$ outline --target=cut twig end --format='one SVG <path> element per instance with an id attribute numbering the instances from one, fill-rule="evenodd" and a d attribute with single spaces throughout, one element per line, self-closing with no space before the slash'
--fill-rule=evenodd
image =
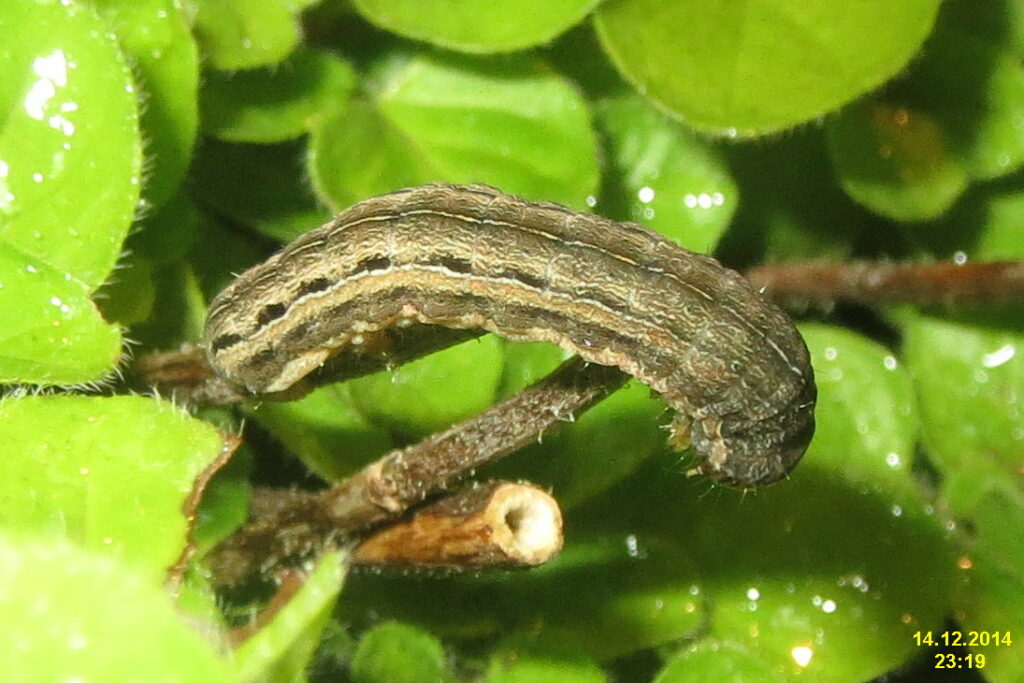
<path id="1" fill-rule="evenodd" d="M 353 559 L 356 564 L 398 568 L 411 567 L 475 570 L 494 568 L 525 567 L 543 564 L 560 551 L 563 541 L 561 512 L 555 500 L 547 493 L 531 485 L 502 482 L 494 482 L 466 489 L 418 511 L 408 518 L 382 529 L 365 540 L 355 549 Z"/>

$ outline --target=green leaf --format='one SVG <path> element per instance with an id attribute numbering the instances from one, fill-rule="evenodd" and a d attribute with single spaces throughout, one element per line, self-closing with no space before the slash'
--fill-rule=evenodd
<path id="1" fill-rule="evenodd" d="M 323 555 L 300 589 L 270 621 L 236 649 L 234 655 L 236 670 L 241 681 L 305 681 L 303 675 L 328 620 L 340 590 L 345 573 L 344 555 L 334 552 Z"/>
<path id="2" fill-rule="evenodd" d="M 597 534 L 587 541 L 572 537 L 561 555 L 545 565 L 527 572 L 486 574 L 479 577 L 434 578 L 424 591 L 424 580 L 391 576 L 355 575 L 340 602 L 345 617 L 356 620 L 369 611 L 375 618 L 400 619 L 449 637 L 476 639 L 487 636 L 502 636 L 501 652 L 531 659 L 566 659 L 591 658 L 603 662 L 640 649 L 674 641 L 695 632 L 705 618 L 701 584 L 697 580 L 697 572 L 687 553 L 655 536 Z"/>
<path id="3" fill-rule="evenodd" d="M 352 658 L 351 665 L 352 678 L 357 683 L 417 683 L 421 681 L 444 681 L 453 678 L 448 670 L 444 649 L 440 643 L 428 633 L 409 625 L 395 622 L 386 622 L 376 626 L 363 635 Z"/>
<path id="4" fill-rule="evenodd" d="M 87 286 L 39 260 L 0 241 L 0 320 L 4 321 L 0 337 L 0 383 L 24 383 L 65 385 L 102 380 L 115 368 L 121 351 L 120 335 L 118 329 L 105 323 L 88 296 Z"/>
<path id="5" fill-rule="evenodd" d="M 812 354 L 820 394 L 817 411 L 818 431 L 807 454 L 788 482 L 768 489 L 753 497 L 722 499 L 698 518 L 698 559 L 709 578 L 708 591 L 717 606 L 713 634 L 751 650 L 781 678 L 804 674 L 822 681 L 866 680 L 896 667 L 914 652 L 913 631 L 938 627 L 946 613 L 951 584 L 952 561 L 940 526 L 921 500 L 909 467 L 917 431 L 909 378 L 885 349 L 847 331 L 815 325 L 800 328 Z"/>
<path id="6" fill-rule="evenodd" d="M 297 45 L 300 37 L 298 24 L 293 14 L 298 8 L 282 0 L 196 0 L 197 10 L 194 29 L 204 55 L 213 68 L 221 70 L 250 69 L 282 61 Z"/>
<path id="7" fill-rule="evenodd" d="M 700 683 L 707 680 L 730 681 L 762 681 L 766 683 L 782 683 L 787 679 L 771 669 L 761 657 L 743 646 L 734 642 L 704 639 L 686 648 L 669 662 L 655 678 L 653 683 Z"/>
<path id="8" fill-rule="evenodd" d="M 495 61 L 422 53 L 407 60 L 395 60 L 382 68 L 381 85 L 370 101 L 356 101 L 313 131 L 310 147 L 309 172 L 319 197 L 338 210 L 362 199 L 399 188 L 434 181 L 487 183 L 529 198 L 551 200 L 581 209 L 596 191 L 598 180 L 597 148 L 584 100 L 568 82 L 533 57 L 510 57 Z"/>
<path id="9" fill-rule="evenodd" d="M 213 646 L 182 621 L 166 593 L 148 578 L 134 574 L 108 556 L 91 553 L 59 541 L 29 541 L 6 536 L 0 539 L 0 623 L 18 626 L 10 631 L 0 655 L 5 678 L 21 681 L 130 680 L 226 682 L 233 680 L 227 661 L 216 656 Z"/>
<path id="10" fill-rule="evenodd" d="M 883 496 L 892 497 L 892 505 L 903 505 L 905 498 L 916 502 L 920 494 L 910 472 L 919 426 L 912 381 L 910 375 L 889 350 L 862 336 L 839 328 L 810 324 L 800 326 L 800 330 L 811 352 L 819 395 L 816 411 L 817 426 L 815 436 L 803 461 L 792 476 L 798 480 L 809 469 L 823 469 L 849 483 L 866 486 Z"/>
<path id="11" fill-rule="evenodd" d="M 1019 655 L 1020 643 L 1018 629 L 1024 618 L 1024 555 L 1020 542 L 1024 529 L 1024 495 L 1019 484 L 1019 477 L 996 471 L 991 465 L 988 472 L 981 471 L 984 467 L 975 466 L 946 486 L 945 497 L 958 515 L 969 515 L 965 524 L 970 535 L 965 544 L 966 549 L 957 562 L 962 574 L 954 604 L 956 621 L 966 631 L 1011 633 L 1014 638 L 1013 646 L 993 643 L 971 649 L 986 657 L 986 679 L 994 681 L 1018 681 L 1024 674 L 1024 661 Z"/>
<path id="12" fill-rule="evenodd" d="M 594 211 L 609 217 L 643 223 L 691 250 L 706 253 L 712 250 L 731 221 L 739 199 L 738 189 L 732 180 L 724 160 L 718 151 L 663 115 L 636 95 L 601 101 L 598 108 L 598 123 L 610 152 L 611 166 L 602 197 Z"/>
<path id="13" fill-rule="evenodd" d="M 199 151 L 192 170 L 191 192 L 196 199 L 217 211 L 276 240 L 286 242 L 330 220 L 330 213 L 318 205 L 304 177 L 303 162 L 304 147 L 294 143 L 271 145 L 253 145 L 231 144 L 207 140 Z"/>
<path id="14" fill-rule="evenodd" d="M 904 327 L 905 353 L 915 377 L 923 413 L 924 439 L 930 458 L 942 475 L 942 500 L 963 527 L 965 549 L 958 562 L 963 577 L 956 596 L 956 617 L 964 629 L 988 631 L 1013 631 L 1024 619 L 1024 555 L 1019 541 L 1024 533 L 1024 493 L 1020 485 L 1020 473 L 1024 465 L 1024 415 L 1020 407 L 1024 382 L 1024 361 L 1018 355 L 1024 344 L 1024 336 L 1016 331 L 939 319 L 924 315 L 911 316 Z M 986 674 L 997 680 L 1017 680 L 1024 671 L 1020 659 L 1002 648 L 993 646 L 976 649 L 987 657 Z"/>
<path id="15" fill-rule="evenodd" d="M 181 260 L 157 266 L 152 273 L 152 281 L 156 294 L 153 304 L 153 314 L 146 320 L 134 326 L 131 331 L 132 340 L 157 350 L 166 350 L 188 343 L 192 343 L 201 337 L 206 311 L 206 304 L 193 269 Z"/>
<path id="16" fill-rule="evenodd" d="M 986 186 L 971 208 L 973 211 L 961 217 L 963 221 L 970 221 L 951 226 L 954 230 L 958 228 L 963 231 L 964 226 L 972 226 L 979 231 L 980 235 L 970 251 L 971 259 L 997 260 L 1015 260 L 1024 259 L 1024 233 L 1019 228 L 1024 218 L 1024 195 L 1016 186 L 1002 188 Z"/>
<path id="17" fill-rule="evenodd" d="M 963 323 L 921 315 L 911 318 L 904 328 L 904 352 L 915 379 L 922 410 L 924 442 L 930 457 L 945 476 L 954 478 L 989 460 L 1008 475 L 1018 471 L 1024 464 L 1024 411 L 1020 408 L 1024 397 L 1024 337 L 1020 332 Z"/>
<path id="18" fill-rule="evenodd" d="M 128 326 L 142 322 L 152 314 L 156 295 L 153 280 L 153 265 L 148 259 L 131 256 L 119 267 L 99 292 L 97 296 L 97 304 L 100 308 L 104 318 Z"/>
<path id="19" fill-rule="evenodd" d="M 675 641 L 693 634 L 705 617 L 699 573 L 690 556 L 674 545 L 654 536 L 628 535 L 622 538 L 611 538 L 569 545 L 558 558 L 523 579 L 522 605 L 515 611 L 520 613 L 520 630 L 507 641 L 506 647 L 517 645 L 526 653 L 555 657 L 587 657 L 607 661 L 638 650 Z"/>
<path id="20" fill-rule="evenodd" d="M 198 50 L 180 6 L 180 0 L 91 0 L 113 26 L 123 50 L 130 59 L 140 92 L 141 125 L 144 135 L 147 158 L 143 197 L 148 206 L 161 206 L 177 189 L 184 177 L 195 139 L 198 120 L 196 97 L 199 83 L 199 63 Z"/>
<path id="21" fill-rule="evenodd" d="M 633 472 L 643 461 L 665 448 L 667 434 L 662 428 L 666 411 L 664 402 L 651 394 L 650 388 L 632 380 L 623 388 L 562 428 L 543 436 L 539 443 L 520 453 L 510 456 L 494 468 L 488 469 L 488 476 L 499 478 L 527 479 L 552 491 L 564 511 L 597 495 Z"/>
<path id="22" fill-rule="evenodd" d="M 635 479 L 627 480 L 576 513 L 576 529 L 629 533 L 638 528 L 686 546 L 703 576 L 702 592 L 714 607 L 708 626 L 709 637 L 741 647 L 784 681 L 800 675 L 823 681 L 867 680 L 899 666 L 915 652 L 914 631 L 939 628 L 948 611 L 954 565 L 946 533 L 918 492 L 907 460 L 913 451 L 917 426 L 913 413 L 899 414 L 904 401 L 911 398 L 907 373 L 888 360 L 890 353 L 876 344 L 842 329 L 813 325 L 801 327 L 810 349 L 820 392 L 817 412 L 818 432 L 806 456 L 788 480 L 759 491 L 709 490 L 707 482 L 683 478 L 676 454 L 652 460 Z M 720 665 L 704 672 L 703 680 L 715 680 Z"/>
<path id="23" fill-rule="evenodd" d="M 1010 45 L 987 34 L 983 27 L 972 27 L 964 15 L 972 3 L 946 2 L 943 7 L 937 29 L 925 45 L 920 59 L 907 76 L 896 85 L 896 91 L 916 108 L 924 110 L 945 128 L 949 145 L 973 177 L 987 179 L 1004 176 L 1020 168 L 1024 161 L 1024 126 L 1019 125 L 1024 113 L 1024 67 Z M 1004 15 L 1020 10 L 992 7 L 990 11 Z"/>
<path id="24" fill-rule="evenodd" d="M 163 583 L 166 571 L 178 559 L 184 548 L 190 524 L 181 510 L 199 474 L 212 464 L 221 451 L 221 438 L 215 428 L 193 419 L 171 404 L 133 396 L 100 398 L 72 396 L 35 396 L 7 399 L 0 403 L 1 461 L 7 463 L 11 473 L 0 481 L 0 524 L 10 530 L 72 540 L 81 546 L 117 557 L 155 585 Z"/>
<path id="25" fill-rule="evenodd" d="M 487 683 L 580 683 L 604 683 L 609 678 L 596 662 L 583 659 L 574 659 L 570 660 L 524 657 L 518 653 L 512 653 L 508 655 L 501 654 L 491 660 L 485 679 Z"/>
<path id="26" fill-rule="evenodd" d="M 119 256 L 139 196 L 141 147 L 132 77 L 113 37 L 91 7 L 75 2 L 38 2 L 31 0 L 6 2 L 0 22 L 0 60 L 4 65 L 4 77 L 0 82 L 0 216 L 0 240 L 82 284 L 91 292 L 104 281 Z"/>
<path id="27" fill-rule="evenodd" d="M 661 0 L 614 0 L 601 5 L 594 16 L 598 33 L 614 64 L 637 89 L 695 128 L 715 133 L 743 137 L 780 130 L 818 117 L 875 88 L 900 71 L 914 55 L 929 32 L 940 3 L 936 0 L 910 0 L 898 3 L 876 0 L 842 4 L 788 0 L 730 0 L 714 3 L 668 3 Z"/>
<path id="28" fill-rule="evenodd" d="M 502 362 L 501 343 L 495 336 L 489 335 L 444 350 L 395 369 L 356 379 L 349 383 L 353 399 L 364 415 L 405 435 L 422 436 L 444 428 L 457 421 L 475 415 L 490 406 L 495 396 L 501 375 Z"/>
<path id="29" fill-rule="evenodd" d="M 195 547 L 195 557 L 201 557 L 245 523 L 249 516 L 251 495 L 252 453 L 247 444 L 243 443 L 231 456 L 227 464 L 216 471 L 201 493 L 201 498 L 195 510 L 195 523 L 191 531 L 190 537 Z M 201 416 L 208 421 L 234 426 L 226 409 L 205 409 Z M 208 591 L 212 596 L 213 588 L 207 586 Z M 212 614 L 218 611 L 215 604 Z M 211 416 L 215 416 L 217 420 L 211 420 Z"/>
<path id="30" fill-rule="evenodd" d="M 367 19 L 381 27 L 407 37 L 427 41 L 445 48 L 473 53 L 486 53 L 512 51 L 547 42 L 581 20 L 598 4 L 599 0 L 565 0 L 558 2 L 543 0 L 404 0 L 355 0 L 354 5 Z"/>
<path id="31" fill-rule="evenodd" d="M 207 73 L 201 100 L 205 133 L 223 141 L 266 143 L 280 142 L 300 136 L 331 111 L 345 105 L 355 84 L 355 72 L 347 63 L 324 52 L 300 48 L 282 63 L 263 69 L 235 72 L 212 71 Z"/>
<path id="32" fill-rule="evenodd" d="M 958 159 L 951 153 L 943 127 L 927 113 L 877 99 L 869 99 L 848 108 L 837 117 L 830 120 L 826 128 L 832 160 L 841 186 L 853 198 L 878 214 L 898 221 L 920 221 L 935 218 L 949 208 L 967 186 L 967 173 Z"/>
<path id="33" fill-rule="evenodd" d="M 259 424 L 281 442 L 290 453 L 298 456 L 311 471 L 328 481 L 338 481 L 350 475 L 389 449 L 392 443 L 388 433 L 368 421 L 359 410 L 351 394 L 351 384 L 326 385 L 300 400 L 282 403 L 266 402 L 255 406 L 248 412 Z"/>
<path id="34" fill-rule="evenodd" d="M 849 255 L 854 242 L 874 223 L 881 222 L 849 198 L 837 185 L 821 129 L 804 128 L 783 136 L 759 140 L 757 144 L 725 146 L 731 171 L 746 200 L 740 202 L 734 220 L 715 251 L 725 263 L 741 264 L 808 259 L 843 259 Z"/>
<path id="35" fill-rule="evenodd" d="M 497 397 L 503 400 L 532 384 L 551 372 L 571 355 L 553 344 L 540 342 L 531 343 L 502 340 L 504 363 Z"/>
<path id="36" fill-rule="evenodd" d="M 164 203 L 154 215 L 148 216 L 137 225 L 137 229 L 129 237 L 125 245 L 132 255 L 140 255 L 152 261 L 163 264 L 184 258 L 196 240 L 202 219 L 197 208 L 191 199 L 183 193 L 179 192 Z"/>

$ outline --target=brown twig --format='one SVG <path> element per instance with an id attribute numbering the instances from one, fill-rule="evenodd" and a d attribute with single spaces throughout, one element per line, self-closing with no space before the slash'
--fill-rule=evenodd
<path id="1" fill-rule="evenodd" d="M 177 400 L 187 404 L 226 405 L 237 403 L 250 398 L 240 393 L 216 374 L 208 364 L 204 348 L 187 345 L 176 351 L 161 352 L 144 355 L 135 361 L 130 370 L 133 381 L 142 388 L 154 387 L 161 393 L 173 396 Z"/>
<path id="2" fill-rule="evenodd" d="M 563 542 L 561 513 L 555 500 L 547 493 L 531 485 L 505 482 L 493 482 L 471 486 L 415 512 L 412 516 L 381 529 L 359 544 L 353 551 L 352 561 L 359 565 L 394 568 L 407 567 L 470 569 L 510 568 L 532 566 L 544 563 L 560 550 Z"/>
<path id="3" fill-rule="evenodd" d="M 208 560 L 219 584 L 235 584 L 254 574 L 264 574 L 279 565 L 303 560 L 337 544 L 351 543 L 370 528 L 399 517 L 412 506 L 444 490 L 477 468 L 535 441 L 545 431 L 569 421 L 622 385 L 627 377 L 614 368 L 589 364 L 573 357 L 547 377 L 484 412 L 412 446 L 389 453 L 349 479 L 321 492 L 279 492 L 259 494 L 257 504 L 259 514 L 253 515 L 251 522 L 219 545 Z"/>
<path id="4" fill-rule="evenodd" d="M 856 262 L 846 264 L 830 263 L 778 264 L 757 266 L 747 271 L 746 276 L 756 288 L 763 288 L 768 297 L 784 305 L 829 305 L 838 300 L 854 301 L 870 305 L 879 304 L 912 303 L 922 305 L 952 305 L 1024 302 L 1024 262 L 956 263 L 915 264 L 909 263 Z"/>
<path id="5" fill-rule="evenodd" d="M 543 432 L 561 423 L 570 421 L 623 384 L 626 376 L 615 368 L 589 364 L 577 358 L 571 358 L 545 378 L 501 403 L 451 428 L 404 449 L 393 451 L 343 482 L 322 493 L 321 497 L 326 513 L 335 525 L 356 530 L 392 518 L 429 496 L 445 490 L 450 484 L 479 467 L 537 440 Z"/>

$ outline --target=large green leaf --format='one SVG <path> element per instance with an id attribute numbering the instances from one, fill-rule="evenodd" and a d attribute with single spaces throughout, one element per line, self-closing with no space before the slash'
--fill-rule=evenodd
<path id="1" fill-rule="evenodd" d="M 732 180 L 720 152 L 656 110 L 637 96 L 604 100 L 598 108 L 598 124 L 606 136 L 605 143 L 610 148 L 612 164 L 606 177 L 606 188 L 594 211 L 610 217 L 643 223 L 688 248 L 703 253 L 712 251 L 731 220 L 738 202 L 738 189 Z"/>
<path id="2" fill-rule="evenodd" d="M 379 76 L 380 86 L 369 101 L 356 101 L 313 132 L 310 149 L 310 175 L 319 196 L 338 210 L 359 200 L 402 187 L 431 181 L 482 182 L 531 198 L 555 201 L 577 208 L 586 207 L 586 199 L 596 193 L 598 180 L 596 140 L 590 126 L 586 103 L 568 82 L 534 58 L 509 57 L 497 62 L 443 55 L 423 54 L 384 65 Z"/>
<path id="3" fill-rule="evenodd" d="M 11 0 L 0 17 L 0 59 L 4 64 L 5 76 L 0 82 L 0 227 L 0 239 L 82 283 L 91 291 L 104 281 L 118 257 L 139 196 L 141 150 L 134 87 L 129 70 L 115 40 L 91 7 L 75 2 L 52 3 L 33 0 Z"/>
<path id="4" fill-rule="evenodd" d="M 340 608 L 347 619 L 363 619 L 367 613 L 377 618 L 394 618 L 430 628 L 433 632 L 461 638 L 502 637 L 501 651 L 528 658 L 565 659 L 593 658 L 604 662 L 634 651 L 675 641 L 694 632 L 705 619 L 703 585 L 688 553 L 656 536 L 619 535 L 615 534 L 601 534 L 587 540 L 572 538 L 560 555 L 543 567 L 525 572 L 466 577 L 422 579 L 387 576 L 353 576 L 347 592 L 341 597 Z"/>
<path id="5" fill-rule="evenodd" d="M 626 535 L 642 529 L 686 547 L 702 575 L 702 593 L 712 606 L 706 634 L 729 646 L 722 653 L 740 667 L 753 656 L 772 675 L 785 680 L 801 675 L 824 681 L 866 680 L 897 667 L 915 653 L 913 631 L 939 627 L 947 613 L 952 586 L 953 558 L 943 528 L 917 490 L 910 466 L 917 430 L 910 379 L 888 350 L 853 333 L 815 324 L 801 328 L 811 352 L 821 394 L 816 413 L 818 429 L 810 450 L 788 480 L 759 491 L 740 492 L 710 488 L 706 481 L 685 478 L 677 455 L 652 460 L 634 480 L 626 480 L 569 517 L 581 534 L 594 529 Z M 693 667 L 703 660 L 711 668 L 692 671 L 710 681 L 728 667 L 693 654 Z"/>
<path id="6" fill-rule="evenodd" d="M 595 22 L 602 41 L 619 70 L 642 92 L 691 125 L 710 132 L 743 137 L 781 129 L 819 117 L 883 83 L 907 64 L 931 29 L 939 0 L 912 0 L 896 3 L 880 0 L 836 4 L 827 0 L 728 0 L 712 3 L 653 0 L 611 0 L 598 7 Z"/>
<path id="7" fill-rule="evenodd" d="M 300 136 L 331 111 L 343 107 L 355 83 L 355 74 L 347 63 L 323 52 L 303 48 L 295 51 L 283 62 L 267 68 L 236 72 L 211 71 L 207 73 L 207 80 L 202 95 L 204 128 L 209 135 L 225 141 L 266 143 L 279 142 Z"/>
<path id="8" fill-rule="evenodd" d="M 4 434 L 0 456 L 10 474 L 0 479 L 0 525 L 12 531 L 68 539 L 84 547 L 118 557 L 157 586 L 164 582 L 166 571 L 183 553 L 190 524 L 182 507 L 195 486 L 196 478 L 215 461 L 222 448 L 221 436 L 210 425 L 194 420 L 173 405 L 140 397 L 33 396 L 7 399 L 0 403 L 0 430 Z"/>
<path id="9" fill-rule="evenodd" d="M 241 681 L 305 681 L 304 673 L 340 591 L 345 573 L 344 557 L 342 553 L 335 552 L 324 555 L 299 589 L 269 623 L 238 647 L 234 655 L 236 668 Z"/>
<path id="10" fill-rule="evenodd" d="M 0 648 L 0 662 L 6 679 L 14 681 L 111 681 L 144 680 L 157 682 L 198 681 L 214 683 L 234 681 L 229 665 L 195 629 L 183 622 L 166 593 L 147 578 L 140 578 L 110 557 L 85 551 L 66 542 L 29 540 L 5 533 L 0 539 L 0 623 L 5 624 L 9 634 Z"/>

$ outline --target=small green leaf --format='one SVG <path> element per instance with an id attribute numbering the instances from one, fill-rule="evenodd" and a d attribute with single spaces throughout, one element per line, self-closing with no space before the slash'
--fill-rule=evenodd
<path id="1" fill-rule="evenodd" d="M 205 56 L 216 70 L 250 69 L 280 62 L 297 46 L 300 37 L 298 24 L 293 14 L 298 8 L 281 0 L 197 0 L 197 10 L 194 29 Z"/>
<path id="2" fill-rule="evenodd" d="M 130 59 L 140 92 L 141 125 L 146 143 L 146 177 L 143 189 L 144 201 L 150 206 L 161 206 L 177 189 L 185 175 L 198 127 L 198 109 L 196 98 L 199 82 L 199 61 L 198 50 L 180 6 L 180 0 L 92 0 L 94 4 L 113 26 L 123 50 Z"/>
<path id="3" fill-rule="evenodd" d="M 605 683 L 609 678 L 596 662 L 584 659 L 549 659 L 525 657 L 518 653 L 500 654 L 491 660 L 487 673 L 486 683 Z"/>
<path id="4" fill-rule="evenodd" d="M 457 421 L 475 415 L 492 404 L 501 375 L 502 357 L 500 341 L 492 334 L 444 350 L 395 369 L 356 379 L 349 383 L 355 403 L 366 416 L 405 435 L 422 436 L 444 428 Z"/>
<path id="5" fill-rule="evenodd" d="M 351 474 L 391 448 L 391 438 L 387 432 L 369 422 L 357 408 L 351 394 L 351 385 L 346 383 L 322 387 L 300 400 L 283 403 L 266 402 L 254 406 L 248 414 L 276 438 L 293 454 L 300 458 L 310 470 L 328 481 L 338 481 Z"/>
<path id="6" fill-rule="evenodd" d="M 366 18 L 381 27 L 407 37 L 427 41 L 445 48 L 473 53 L 487 53 L 517 50 L 546 42 L 578 22 L 598 4 L 599 0 L 564 0 L 557 2 L 541 0 L 355 0 L 354 5 Z"/>
<path id="7" fill-rule="evenodd" d="M 199 476 L 221 454 L 221 437 L 213 427 L 193 419 L 171 404 L 138 397 L 33 396 L 7 399 L 0 403 L 1 460 L 9 465 L 11 474 L 0 480 L 0 522 L 7 529 L 72 540 L 81 546 L 118 557 L 156 585 L 162 584 L 166 572 L 184 550 L 189 525 L 181 508 Z"/>
<path id="8" fill-rule="evenodd" d="M 829 122 L 826 128 L 831 155 L 840 184 L 850 196 L 878 214 L 898 221 L 920 221 L 935 218 L 949 208 L 967 186 L 968 178 L 964 168 L 951 152 L 942 126 L 926 113 L 876 99 L 869 99 L 848 108 Z"/>
<path id="9" fill-rule="evenodd" d="M 137 229 L 128 238 L 126 246 L 133 256 L 137 254 L 160 264 L 166 263 L 184 258 L 195 242 L 202 218 L 194 202 L 185 194 L 180 192 L 164 202 L 154 215 L 148 216 L 137 224 Z"/>
<path id="10" fill-rule="evenodd" d="M 623 388 L 562 428 L 543 436 L 538 442 L 521 453 L 510 456 L 488 472 L 488 476 L 499 478 L 525 478 L 552 491 L 563 510 L 568 510 L 597 495 L 630 474 L 646 459 L 665 448 L 667 433 L 661 428 L 666 414 L 665 402 L 651 394 L 650 388 L 632 380 Z"/>
<path id="11" fill-rule="evenodd" d="M 744 264 L 805 259 L 840 260 L 848 256 L 855 240 L 861 237 L 873 223 L 881 222 L 849 198 L 837 185 L 821 129 L 804 128 L 782 136 L 759 140 L 757 144 L 724 146 L 733 176 L 747 201 L 740 201 L 734 220 L 715 251 L 727 263 Z"/>
<path id="12" fill-rule="evenodd" d="M 654 680 L 654 683 L 701 683 L 708 680 L 727 681 L 760 681 L 766 683 L 782 683 L 787 679 L 777 673 L 757 654 L 737 643 L 712 639 L 704 639 L 684 649 L 666 665 Z"/>
<path id="13" fill-rule="evenodd" d="M 922 49 L 922 59 L 915 63 L 909 74 L 895 85 L 895 90 L 916 108 L 924 110 L 944 126 L 948 144 L 974 178 L 988 179 L 1003 176 L 1020 168 L 1024 161 L 1024 127 L 1020 124 L 1024 115 L 1024 67 L 1011 47 L 986 35 L 981 27 L 970 28 L 965 23 L 962 10 L 958 15 L 953 3 L 945 3 L 935 32 Z M 992 8 L 993 12 L 1008 13 L 1018 10 Z"/>
<path id="14" fill-rule="evenodd" d="M 1024 465 L 1024 377 L 1024 335 L 1016 331 L 989 328 L 921 315 L 910 319 L 904 328 L 904 349 L 908 364 L 915 378 L 922 411 L 924 441 L 929 455 L 945 476 L 954 477 L 989 459 L 1009 475 Z"/>
<path id="15" fill-rule="evenodd" d="M 318 195 L 337 210 L 360 200 L 402 187 L 433 181 L 490 183 L 508 192 L 582 208 L 598 187 L 597 143 L 590 126 L 586 103 L 568 82 L 533 57 L 508 57 L 496 62 L 437 54 L 423 54 L 384 66 L 381 87 L 369 102 L 357 101 L 314 130 L 310 146 L 309 172 Z"/>
<path id="16" fill-rule="evenodd" d="M 0 63 L 4 63 L 4 78 L 0 80 L 0 222 L 0 240 L 84 284 L 90 293 L 104 281 L 120 254 L 139 197 L 141 150 L 135 94 L 131 74 L 113 36 L 91 6 L 75 2 L 38 2 L 31 0 L 7 1 L 0 22 Z"/>
<path id="17" fill-rule="evenodd" d="M 598 124 L 605 134 L 612 162 L 605 190 L 594 211 L 609 217 L 640 222 L 692 250 L 704 253 L 710 252 L 732 219 L 739 197 L 724 160 L 718 151 L 657 111 L 636 95 L 601 101 L 598 108 Z"/>
<path id="18" fill-rule="evenodd" d="M 121 354 L 121 342 L 118 328 L 105 323 L 88 295 L 86 285 L 32 257 L 0 241 L 0 320 L 4 321 L 0 337 L 0 383 L 26 383 L 67 385 L 101 380 L 113 371 Z"/>
<path id="19" fill-rule="evenodd" d="M 28 681 L 144 680 L 157 682 L 196 681 L 215 683 L 233 681 L 227 661 L 215 655 L 214 648 L 191 626 L 184 624 L 165 591 L 147 578 L 131 572 L 108 556 L 87 552 L 64 542 L 15 540 L 8 536 L 0 539 L 0 623 L 18 626 L 10 630 L 0 654 L 0 662 L 7 680 Z"/>
<path id="20" fill-rule="evenodd" d="M 601 4 L 594 17 L 598 33 L 614 64 L 637 89 L 692 126 L 710 132 L 744 137 L 786 128 L 816 118 L 873 89 L 900 71 L 917 51 L 930 30 L 940 3 L 936 0 L 909 0 L 899 3 L 877 0 L 841 4 L 790 0 L 731 0 L 713 3 L 667 3 L 662 0 L 616 0 Z"/>
<path id="21" fill-rule="evenodd" d="M 816 410 L 817 430 L 811 445 L 793 477 L 797 479 L 809 469 L 823 468 L 847 482 L 867 486 L 884 496 L 893 496 L 893 504 L 900 504 L 902 498 L 918 499 L 917 488 L 910 472 L 919 426 L 911 377 L 890 351 L 862 336 L 839 328 L 808 324 L 799 328 L 811 352 L 819 394 Z"/>
<path id="22" fill-rule="evenodd" d="M 342 585 L 345 573 L 344 556 L 339 552 L 325 554 L 298 591 L 268 624 L 264 626 L 235 650 L 234 657 L 239 679 L 243 681 L 303 681 L 303 673 L 306 668 L 328 620 Z"/>
<path id="23" fill-rule="evenodd" d="M 331 111 L 340 108 L 346 103 L 355 83 L 355 71 L 345 62 L 324 52 L 300 48 L 282 63 L 258 70 L 231 72 L 212 71 L 207 73 L 201 100 L 205 133 L 223 141 L 266 143 L 280 142 L 300 136 Z"/>
<path id="24" fill-rule="evenodd" d="M 503 354 L 505 360 L 497 398 L 505 399 L 532 384 L 551 372 L 562 362 L 568 358 L 570 354 L 553 344 L 540 342 L 533 343 L 515 342 L 503 340 Z"/>
<path id="25" fill-rule="evenodd" d="M 395 622 L 387 622 L 376 626 L 363 635 L 352 658 L 351 673 L 355 683 L 418 683 L 422 681 L 441 682 L 453 678 L 448 670 L 444 649 L 439 641 L 428 633 L 409 625 Z"/>
<path id="26" fill-rule="evenodd" d="M 974 207 L 976 212 L 961 217 L 972 222 L 951 227 L 963 229 L 963 225 L 974 226 L 981 233 L 970 251 L 970 258 L 981 260 L 1018 260 L 1024 258 L 1024 231 L 1020 230 L 1020 226 L 1024 220 L 1024 194 L 1017 187 L 1012 186 L 1004 188 L 987 187 L 979 202 Z"/>
<path id="27" fill-rule="evenodd" d="M 192 169 L 191 191 L 198 201 L 221 213 L 278 241 L 286 242 L 330 220 L 330 213 L 318 205 L 304 177 L 303 161 L 304 147 L 294 143 L 271 145 L 253 145 L 231 144 L 207 140 L 200 149 Z"/>
<path id="28" fill-rule="evenodd" d="M 153 265 L 148 259 L 132 255 L 120 265 L 97 295 L 97 304 L 100 308 L 105 319 L 127 326 L 139 323 L 145 320 L 152 314 L 156 295 L 153 280 Z"/>
<path id="29" fill-rule="evenodd" d="M 159 265 L 153 270 L 152 281 L 156 294 L 151 317 L 131 328 L 131 338 L 144 346 L 159 350 L 166 350 L 188 343 L 193 343 L 201 337 L 206 311 L 206 303 L 193 269 L 181 260 Z"/>

